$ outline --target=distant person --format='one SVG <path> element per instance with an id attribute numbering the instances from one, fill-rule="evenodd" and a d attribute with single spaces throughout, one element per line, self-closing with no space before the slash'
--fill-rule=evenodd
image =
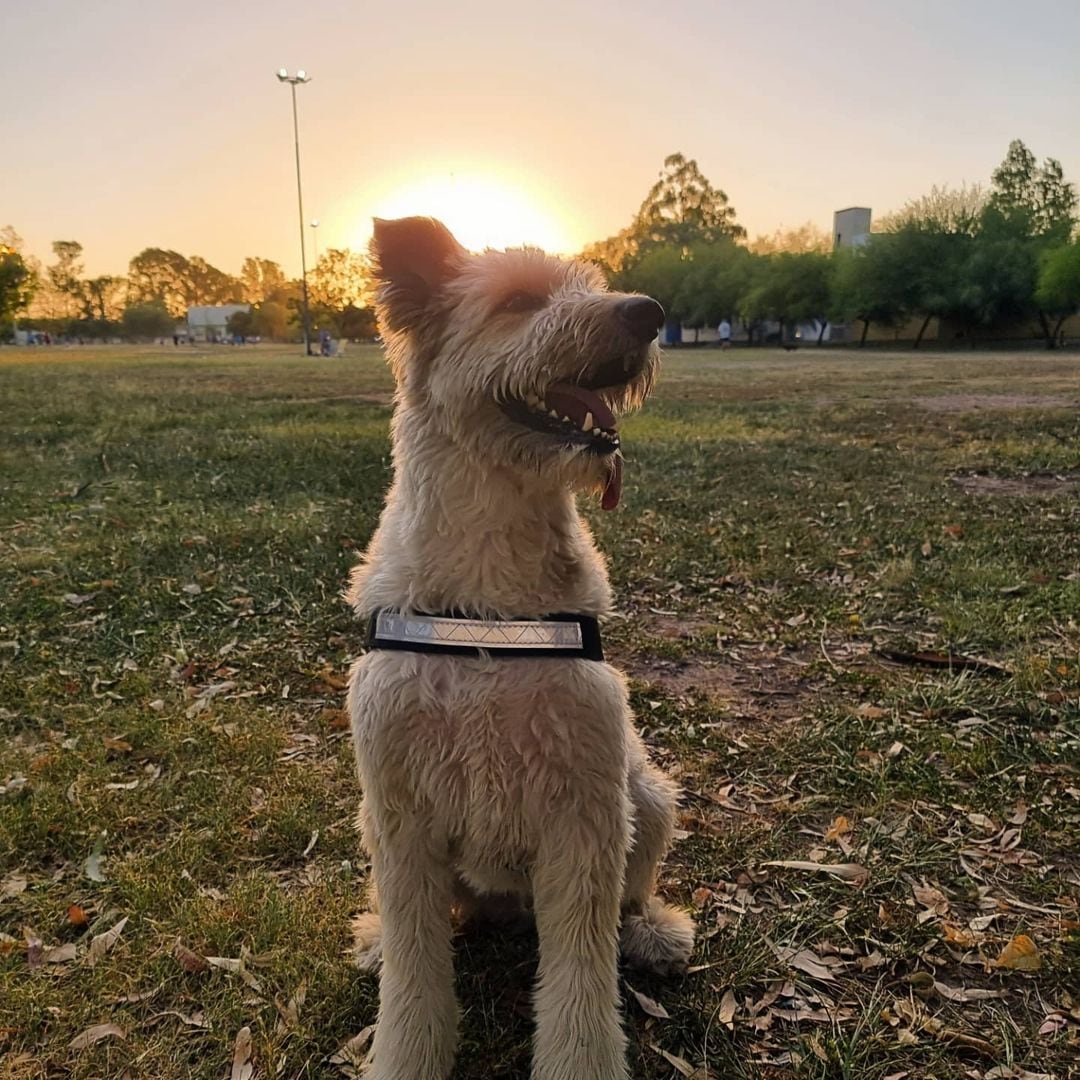
<path id="1" fill-rule="evenodd" d="M 731 344 L 732 330 L 731 325 L 727 318 L 723 318 L 718 326 L 718 331 L 720 346 L 722 350 L 730 349 Z"/>

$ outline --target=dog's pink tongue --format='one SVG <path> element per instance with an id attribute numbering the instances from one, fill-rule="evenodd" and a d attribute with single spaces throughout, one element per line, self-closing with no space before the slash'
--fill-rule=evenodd
<path id="1" fill-rule="evenodd" d="M 551 386 L 546 392 L 546 401 L 549 407 L 554 409 L 562 416 L 568 416 L 579 425 L 584 421 L 587 412 L 591 412 L 594 420 L 594 426 L 609 430 L 616 429 L 616 420 L 611 410 L 598 394 L 583 387 L 567 383 L 559 383 Z"/>
<path id="2" fill-rule="evenodd" d="M 622 485 L 622 458 L 617 454 L 611 458 L 611 469 L 602 496 L 602 510 L 612 510 L 616 508 L 620 500 Z"/>

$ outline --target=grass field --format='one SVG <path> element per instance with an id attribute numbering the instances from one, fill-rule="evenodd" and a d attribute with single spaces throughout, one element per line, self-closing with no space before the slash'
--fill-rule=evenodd
<path id="1" fill-rule="evenodd" d="M 1080 1047 L 1080 360 L 1074 355 L 701 352 L 669 356 L 657 397 L 625 427 L 626 493 L 615 515 L 585 507 L 611 563 L 620 611 L 608 626 L 609 653 L 633 675 L 634 702 L 649 745 L 685 788 L 679 836 L 662 884 L 669 898 L 696 910 L 701 938 L 691 975 L 671 983 L 627 974 L 626 1010 L 635 1078 L 992 1078 L 1072 1075 Z M 260 1078 L 352 1076 L 343 1045 L 375 1020 L 376 985 L 345 962 L 350 915 L 361 906 L 366 867 L 351 823 L 358 799 L 343 707 L 343 676 L 363 637 L 338 595 L 377 518 L 388 476 L 389 379 L 374 349 L 329 362 L 269 351 L 4 351 L 0 367 L 0 1077 L 219 1079 L 237 1054 Z M 478 937 L 458 943 L 463 1023 L 459 1080 L 527 1076 L 534 941 Z M 946 654 L 984 661 L 973 668 L 927 666 Z"/>

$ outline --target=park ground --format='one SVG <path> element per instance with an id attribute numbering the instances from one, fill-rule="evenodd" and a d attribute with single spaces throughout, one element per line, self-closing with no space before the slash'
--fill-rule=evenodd
<path id="1" fill-rule="evenodd" d="M 625 504 L 613 515 L 584 506 L 611 564 L 619 609 L 606 628 L 610 655 L 631 674 L 634 706 L 654 755 L 684 788 L 677 840 L 661 890 L 696 914 L 700 939 L 689 976 L 668 982 L 627 971 L 623 985 L 634 1078 L 1019 1078 L 1072 1076 L 1080 1047 L 1080 359 L 1066 354 L 700 351 L 671 354 L 655 399 L 625 426 Z M 358 798 L 343 706 L 344 675 L 363 635 L 339 597 L 348 570 L 373 530 L 387 483 L 391 382 L 374 348 L 328 362 L 270 349 L 170 349 L 0 351 L 0 1077 L 190 1079 L 354 1076 L 376 1014 L 376 983 L 346 963 L 350 916 L 362 905 L 366 866 L 352 825 Z M 458 1079 L 526 1077 L 535 941 L 487 935 L 458 942 L 463 1019 Z"/>

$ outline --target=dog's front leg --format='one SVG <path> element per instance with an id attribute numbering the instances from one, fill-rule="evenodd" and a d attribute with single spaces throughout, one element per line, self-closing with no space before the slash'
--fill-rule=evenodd
<path id="1" fill-rule="evenodd" d="M 445 1080 L 451 1071 L 457 1042 L 458 1005 L 455 997 L 450 916 L 453 882 L 447 845 L 438 835 L 439 830 L 427 819 L 390 814 L 376 822 L 369 840 L 378 890 L 382 925 L 382 964 L 380 982 L 380 1010 L 372 1051 L 372 1065 L 364 1080 Z"/>
<path id="2" fill-rule="evenodd" d="M 617 946 L 621 887 L 626 864 L 627 824 L 625 812 L 602 824 L 583 815 L 547 823 L 546 836 L 533 871 L 533 894 L 540 949 L 540 961 L 534 1002 L 536 1023 L 532 1076 L 534 1080 L 623 1080 L 627 1077 L 626 1042 L 620 1015 L 617 970 Z"/>

